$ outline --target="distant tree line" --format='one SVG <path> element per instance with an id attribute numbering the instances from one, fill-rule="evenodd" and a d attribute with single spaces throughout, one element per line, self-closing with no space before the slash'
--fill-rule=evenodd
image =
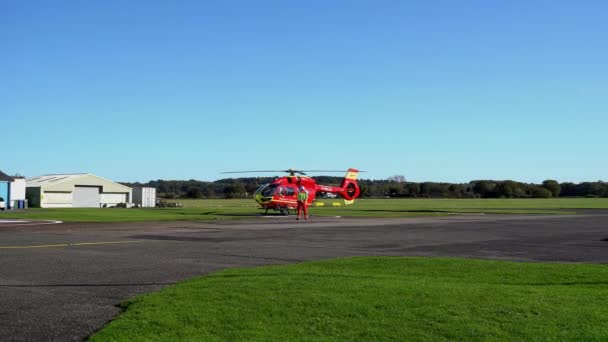
<path id="1" fill-rule="evenodd" d="M 560 183 L 554 180 L 546 180 L 540 184 L 524 183 L 508 180 L 503 181 L 487 180 L 477 180 L 465 183 L 411 182 L 407 182 L 403 176 L 393 176 L 386 180 L 358 180 L 361 188 L 361 197 L 366 198 L 540 198 L 563 197 L 608 197 L 608 183 L 600 181 L 595 182 L 571 183 Z M 144 186 L 156 188 L 159 198 L 250 198 L 259 186 L 270 182 L 276 178 L 269 177 L 251 177 L 249 178 L 237 178 L 223 179 L 212 182 L 207 182 L 195 180 L 157 180 L 146 183 L 122 183 L 129 186 Z M 320 176 L 315 178 L 319 184 L 338 185 L 343 181 L 341 177 Z"/>

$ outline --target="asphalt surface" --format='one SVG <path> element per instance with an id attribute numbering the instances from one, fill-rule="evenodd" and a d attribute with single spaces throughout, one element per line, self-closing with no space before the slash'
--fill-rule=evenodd
<path id="1" fill-rule="evenodd" d="M 291 218 L 261 218 L 252 221 L 104 224 L 49 224 L 0 222 L 0 341 L 65 341 L 82 340 L 102 327 L 121 311 L 116 304 L 135 295 L 156 290 L 187 278 L 230 267 L 251 267 L 260 265 L 293 263 L 310 260 L 361 255 L 394 255 L 449 256 L 511 260 L 608 263 L 608 211 L 596 210 L 573 216 L 533 216 L 480 215 L 395 219 L 359 219 L 313 218 L 310 222 L 296 221 Z"/>

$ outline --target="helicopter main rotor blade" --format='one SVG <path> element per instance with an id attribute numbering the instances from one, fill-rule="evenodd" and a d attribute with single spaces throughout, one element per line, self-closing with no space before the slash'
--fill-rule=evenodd
<path id="1" fill-rule="evenodd" d="M 341 173 L 349 171 L 347 170 L 304 170 L 302 171 L 309 172 L 339 172 Z M 359 173 L 363 172 L 367 172 L 365 171 L 358 171 Z"/>
<path id="2" fill-rule="evenodd" d="M 219 174 L 227 174 L 250 173 L 278 173 L 276 172 L 284 173 L 288 173 L 292 175 L 296 174 L 305 175 L 306 175 L 306 172 L 313 172 L 317 173 L 320 172 L 343 173 L 349 171 L 347 170 L 301 170 L 289 169 L 287 170 L 260 170 L 238 171 L 222 172 Z M 357 171 L 361 173 L 367 171 Z"/>
<path id="3" fill-rule="evenodd" d="M 244 173 L 262 173 L 281 172 L 286 172 L 283 170 L 255 170 L 253 171 L 235 171 L 225 172 L 221 172 L 221 174 L 227 174 Z"/>
<path id="4" fill-rule="evenodd" d="M 291 169 L 287 169 L 289 170 L 255 170 L 243 171 L 239 171 L 221 172 L 221 174 L 225 174 L 244 173 L 278 173 L 276 172 L 283 173 L 288 173 L 293 174 L 295 173 L 304 174 L 304 172 L 299 170 Z"/>

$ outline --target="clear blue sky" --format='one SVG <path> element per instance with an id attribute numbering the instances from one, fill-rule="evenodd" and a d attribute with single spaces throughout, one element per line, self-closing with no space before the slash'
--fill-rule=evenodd
<path id="1" fill-rule="evenodd" d="M 364 177 L 380 179 L 400 173 L 413 182 L 426 180 L 459 182 L 475 179 L 511 179 L 534 183 L 550 177 L 561 181 L 608 180 L 608 1 L 278 1 L 1 1 L 0 6 L 0 119 L 5 146 L 0 154 L 0 170 L 32 176 L 49 173 L 90 172 L 119 181 L 146 181 L 152 179 L 219 179 L 221 171 L 249 169 L 345 169 L 352 166 L 369 171 Z"/>

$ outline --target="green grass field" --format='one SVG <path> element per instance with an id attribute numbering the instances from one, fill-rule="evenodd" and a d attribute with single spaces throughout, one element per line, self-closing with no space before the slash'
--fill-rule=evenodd
<path id="1" fill-rule="evenodd" d="M 401 340 L 445 340 L 487 341 L 502 340 L 608 340 L 608 269 L 607 265 L 526 263 L 456 259 L 398 257 L 373 257 L 341 259 L 282 266 L 227 270 L 187 281 L 155 293 L 140 296 L 124 304 L 127 310 L 102 330 L 91 337 L 91 341 L 172 341 L 255 340 L 259 341 L 314 340 Z"/>
<path id="2" fill-rule="evenodd" d="M 353 205 L 347 206 L 340 200 L 318 200 L 324 203 L 324 207 L 311 206 L 310 211 L 313 216 L 376 217 L 400 217 L 445 215 L 457 213 L 540 214 L 575 213 L 577 209 L 608 208 L 608 198 L 589 199 L 585 198 L 559 198 L 557 199 L 369 199 L 357 200 Z M 107 209 L 30 209 L 26 211 L 11 212 L 11 211 L 0 212 L 0 219 L 12 219 L 17 218 L 32 219 L 59 220 L 69 222 L 122 222 L 145 221 L 190 221 L 243 218 L 252 218 L 263 212 L 253 200 L 175 200 L 183 204 L 183 208 Z M 340 203 L 340 207 L 334 207 L 332 203 Z"/>

